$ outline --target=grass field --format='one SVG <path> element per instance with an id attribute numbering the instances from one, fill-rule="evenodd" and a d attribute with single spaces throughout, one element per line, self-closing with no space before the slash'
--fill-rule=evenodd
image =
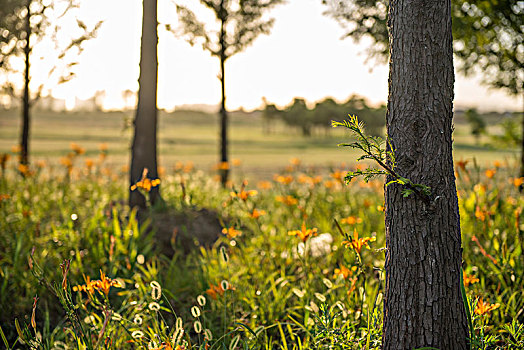
<path id="1" fill-rule="evenodd" d="M 231 114 L 230 130 L 231 158 L 240 160 L 242 165 L 236 175 L 266 178 L 288 164 L 290 159 L 297 157 L 308 166 L 328 167 L 344 163 L 352 163 L 355 159 L 355 153 L 350 150 L 337 147 L 338 143 L 347 141 L 343 130 L 333 129 L 327 136 L 323 130 L 319 130 L 313 137 L 305 138 L 299 132 L 279 123 L 274 125 L 270 134 L 264 131 L 264 124 L 260 113 L 246 113 L 236 112 Z M 132 131 L 131 122 L 134 115 L 132 111 L 122 112 L 71 112 L 65 113 L 49 112 L 34 110 L 31 128 L 30 153 L 33 160 L 45 160 L 51 163 L 56 162 L 70 151 L 70 143 L 75 142 L 86 150 L 85 158 L 97 157 L 100 143 L 108 146 L 108 165 L 121 166 L 128 163 Z M 169 170 L 178 161 L 192 161 L 198 169 L 210 170 L 218 159 L 218 119 L 216 115 L 190 111 L 180 111 L 173 113 L 160 112 L 159 123 L 159 147 L 160 165 Z M 489 136 L 483 136 L 478 146 L 470 134 L 468 125 L 458 123 L 454 135 L 455 160 L 475 157 L 481 166 L 486 166 L 494 160 L 513 160 L 518 158 L 518 150 L 496 149 L 491 145 Z M 11 148 L 18 143 L 20 124 L 20 113 L 16 110 L 0 111 L 0 153 L 10 152 Z M 344 115 L 332 117 L 339 120 L 345 119 Z M 490 127 L 492 132 L 497 127 Z"/>
<path id="2" fill-rule="evenodd" d="M 11 111 L 0 113 L 0 153 L 12 154 L 0 171 L 0 348 L 115 350 L 127 349 L 176 350 L 254 349 L 259 350 L 381 349 L 382 337 L 385 243 L 383 179 L 345 184 L 342 162 L 354 163 L 357 153 L 335 147 L 347 137 L 338 129 L 306 139 L 283 125 L 275 125 L 275 133 L 266 135 L 260 115 L 234 113 L 231 124 L 232 158 L 242 161 L 230 186 L 224 189 L 209 170 L 217 162 L 217 117 L 193 111 L 160 115 L 160 162 L 167 170 L 160 183 L 163 201 L 141 213 L 148 217 L 139 225 L 134 212 L 125 204 L 129 189 L 126 171 L 121 168 L 128 162 L 132 128 L 124 129 L 133 113 L 35 113 L 31 142 L 32 166 L 22 175 L 10 148 L 17 144 L 19 113 Z M 524 262 L 522 252 L 524 237 L 524 198 L 518 190 L 524 179 L 516 178 L 518 150 L 495 150 L 486 136 L 476 145 L 466 125 L 458 124 L 455 133 L 455 159 L 470 160 L 456 165 L 463 252 L 463 298 L 469 318 L 471 350 L 524 349 Z M 74 143 L 85 149 L 85 154 L 69 156 L 70 163 L 60 164 Z M 196 169 L 172 169 L 178 161 L 193 161 Z M 107 145 L 108 158 L 101 157 L 100 144 Z M 38 160 L 47 160 L 47 165 L 38 166 Z M 266 177 L 270 181 L 251 181 Z M 303 161 L 290 163 L 291 158 Z"/>

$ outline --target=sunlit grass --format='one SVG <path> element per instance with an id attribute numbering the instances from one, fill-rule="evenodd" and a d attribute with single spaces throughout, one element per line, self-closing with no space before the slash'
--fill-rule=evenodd
<path id="1" fill-rule="evenodd" d="M 0 304 L 2 329 L 10 346 L 18 337 L 43 349 L 66 344 L 71 347 L 130 349 L 140 346 L 155 349 L 244 347 L 259 349 L 320 349 L 337 342 L 341 349 L 380 348 L 381 340 L 384 270 L 384 231 L 383 184 L 379 182 L 343 184 L 343 177 L 349 166 L 338 165 L 318 172 L 303 159 L 292 159 L 284 169 L 262 180 L 233 180 L 225 190 L 213 176 L 188 162 L 179 162 L 159 172 L 165 205 L 151 209 L 152 223 L 140 226 L 125 204 L 128 193 L 127 169 L 111 165 L 112 148 L 98 145 L 90 150 L 78 141 L 61 154 L 65 162 L 51 164 L 34 162 L 25 177 L 20 176 L 15 154 L 11 153 L 0 179 Z M 524 310 L 524 263 L 522 259 L 523 216 L 524 199 L 517 190 L 522 179 L 515 178 L 516 169 L 512 163 L 502 160 L 479 167 L 469 158 L 456 164 L 464 253 L 464 280 L 474 327 L 474 342 L 478 348 L 517 349 L 524 340 L 524 328 L 521 321 Z M 161 218 L 183 214 L 191 220 L 204 207 L 221 223 L 215 232 L 216 242 L 207 244 L 190 241 L 193 248 L 187 255 L 179 237 L 193 234 L 190 224 L 173 225 L 165 242 L 171 242 L 174 257 L 158 254 L 155 232 L 160 230 Z M 227 165 L 240 172 L 244 162 L 232 162 Z"/>

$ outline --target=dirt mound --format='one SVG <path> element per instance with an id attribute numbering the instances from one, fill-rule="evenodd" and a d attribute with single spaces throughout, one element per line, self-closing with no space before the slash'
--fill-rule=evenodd
<path id="1" fill-rule="evenodd" d="M 161 253 L 169 257 L 173 256 L 175 244 L 181 247 L 186 253 L 198 246 L 210 246 L 216 241 L 220 234 L 222 229 L 217 213 L 213 211 L 204 208 L 204 209 L 195 210 L 189 209 L 183 212 L 176 212 L 170 211 L 159 213 L 153 215 L 152 225 L 155 232 L 155 244 Z"/>

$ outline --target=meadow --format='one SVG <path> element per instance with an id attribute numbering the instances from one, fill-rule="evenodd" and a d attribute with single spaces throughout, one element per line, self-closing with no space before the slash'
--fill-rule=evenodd
<path id="1" fill-rule="evenodd" d="M 275 121 L 271 127 L 271 134 L 266 131 L 264 122 L 260 113 L 232 112 L 230 119 L 230 131 L 231 157 L 242 162 L 242 168 L 236 172 L 240 177 L 247 176 L 271 178 L 272 174 L 285 167 L 291 158 L 299 156 L 303 162 L 309 165 L 327 168 L 336 166 L 342 162 L 351 163 L 355 161 L 357 153 L 347 149 L 336 147 L 337 143 L 347 142 L 347 135 L 341 130 L 333 128 L 327 136 L 322 129 L 309 138 L 302 137 L 299 131 L 291 129 L 280 121 Z M 135 111 L 101 112 L 53 112 L 36 110 L 34 114 L 31 133 L 31 154 L 35 159 L 57 164 L 70 150 L 70 143 L 77 143 L 85 149 L 85 158 L 97 157 L 101 143 L 108 147 L 109 155 L 106 164 L 117 168 L 129 163 L 129 149 L 132 136 L 132 121 Z M 180 110 L 173 113 L 161 112 L 159 118 L 159 164 L 167 169 L 171 168 L 179 161 L 185 162 L 190 161 L 201 170 L 212 170 L 217 161 L 219 140 L 218 129 L 218 115 L 201 112 Z M 519 149 L 506 149 L 494 148 L 489 137 L 484 135 L 480 138 L 480 145 L 476 144 L 465 121 L 459 120 L 454 134 L 455 160 L 475 157 L 481 166 L 485 167 L 497 159 L 517 160 Z M 20 128 L 20 112 L 16 110 L 0 110 L 0 153 L 9 153 L 14 145 L 18 144 Z M 493 121 L 487 130 L 491 133 L 499 132 L 497 125 Z M 333 115 L 333 119 L 342 120 L 348 115 Z"/>
<path id="2" fill-rule="evenodd" d="M 28 170 L 16 167 L 16 114 L 1 115 L 0 152 L 9 155 L 1 165 L 0 192 L 0 320 L 2 341 L 6 348 L 81 349 L 380 349 L 384 282 L 384 234 L 383 181 L 343 183 L 346 170 L 354 169 L 355 153 L 335 146 L 348 138 L 341 131 L 305 139 L 277 125 L 275 134 L 265 135 L 261 119 L 249 114 L 236 114 L 232 121 L 233 180 L 223 189 L 214 176 L 217 143 L 216 120 L 196 112 L 182 116 L 163 116 L 160 126 L 161 182 L 162 204 L 148 208 L 148 219 L 139 227 L 135 213 L 126 206 L 128 187 L 126 165 L 130 130 L 120 131 L 131 116 L 124 113 L 50 115 L 35 120 L 32 144 L 33 165 Z M 523 180 L 517 177 L 516 150 L 500 150 L 473 143 L 465 125 L 457 125 L 455 153 L 463 248 L 463 278 L 471 320 L 472 349 L 518 349 L 524 347 L 524 262 L 522 258 L 524 197 L 517 191 Z"/>

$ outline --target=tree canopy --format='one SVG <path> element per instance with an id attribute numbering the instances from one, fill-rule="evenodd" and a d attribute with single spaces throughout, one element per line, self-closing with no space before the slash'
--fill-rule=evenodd
<path id="1" fill-rule="evenodd" d="M 455 57 L 458 58 L 458 70 L 466 75 L 475 72 L 482 72 L 482 79 L 484 83 L 492 87 L 501 88 L 510 94 L 515 95 L 522 91 L 522 87 L 524 83 L 524 2 L 516 0 L 478 1 L 452 0 L 452 27 L 454 41 L 453 45 Z M 350 1 L 332 0 L 321 0 L 327 7 L 326 15 L 335 18 L 346 30 L 345 37 L 350 37 L 358 41 L 364 38 L 370 39 L 372 42 L 367 51 L 369 58 L 374 58 L 384 62 L 388 58 L 389 50 L 387 23 L 389 0 L 354 0 Z"/>
<path id="2" fill-rule="evenodd" d="M 223 54 L 226 59 L 242 51 L 251 44 L 261 34 L 269 34 L 271 28 L 274 22 L 274 18 L 264 18 L 264 14 L 273 7 L 284 2 L 284 0 L 240 0 L 236 1 L 226 0 L 200 0 L 200 3 L 212 11 L 215 16 L 217 21 L 221 22 L 222 30 L 214 30 L 200 21 L 192 10 L 187 7 L 181 5 L 177 5 L 177 11 L 181 25 L 176 32 L 183 37 L 192 45 L 200 43 L 205 50 L 209 52 L 214 56 L 219 57 Z"/>

